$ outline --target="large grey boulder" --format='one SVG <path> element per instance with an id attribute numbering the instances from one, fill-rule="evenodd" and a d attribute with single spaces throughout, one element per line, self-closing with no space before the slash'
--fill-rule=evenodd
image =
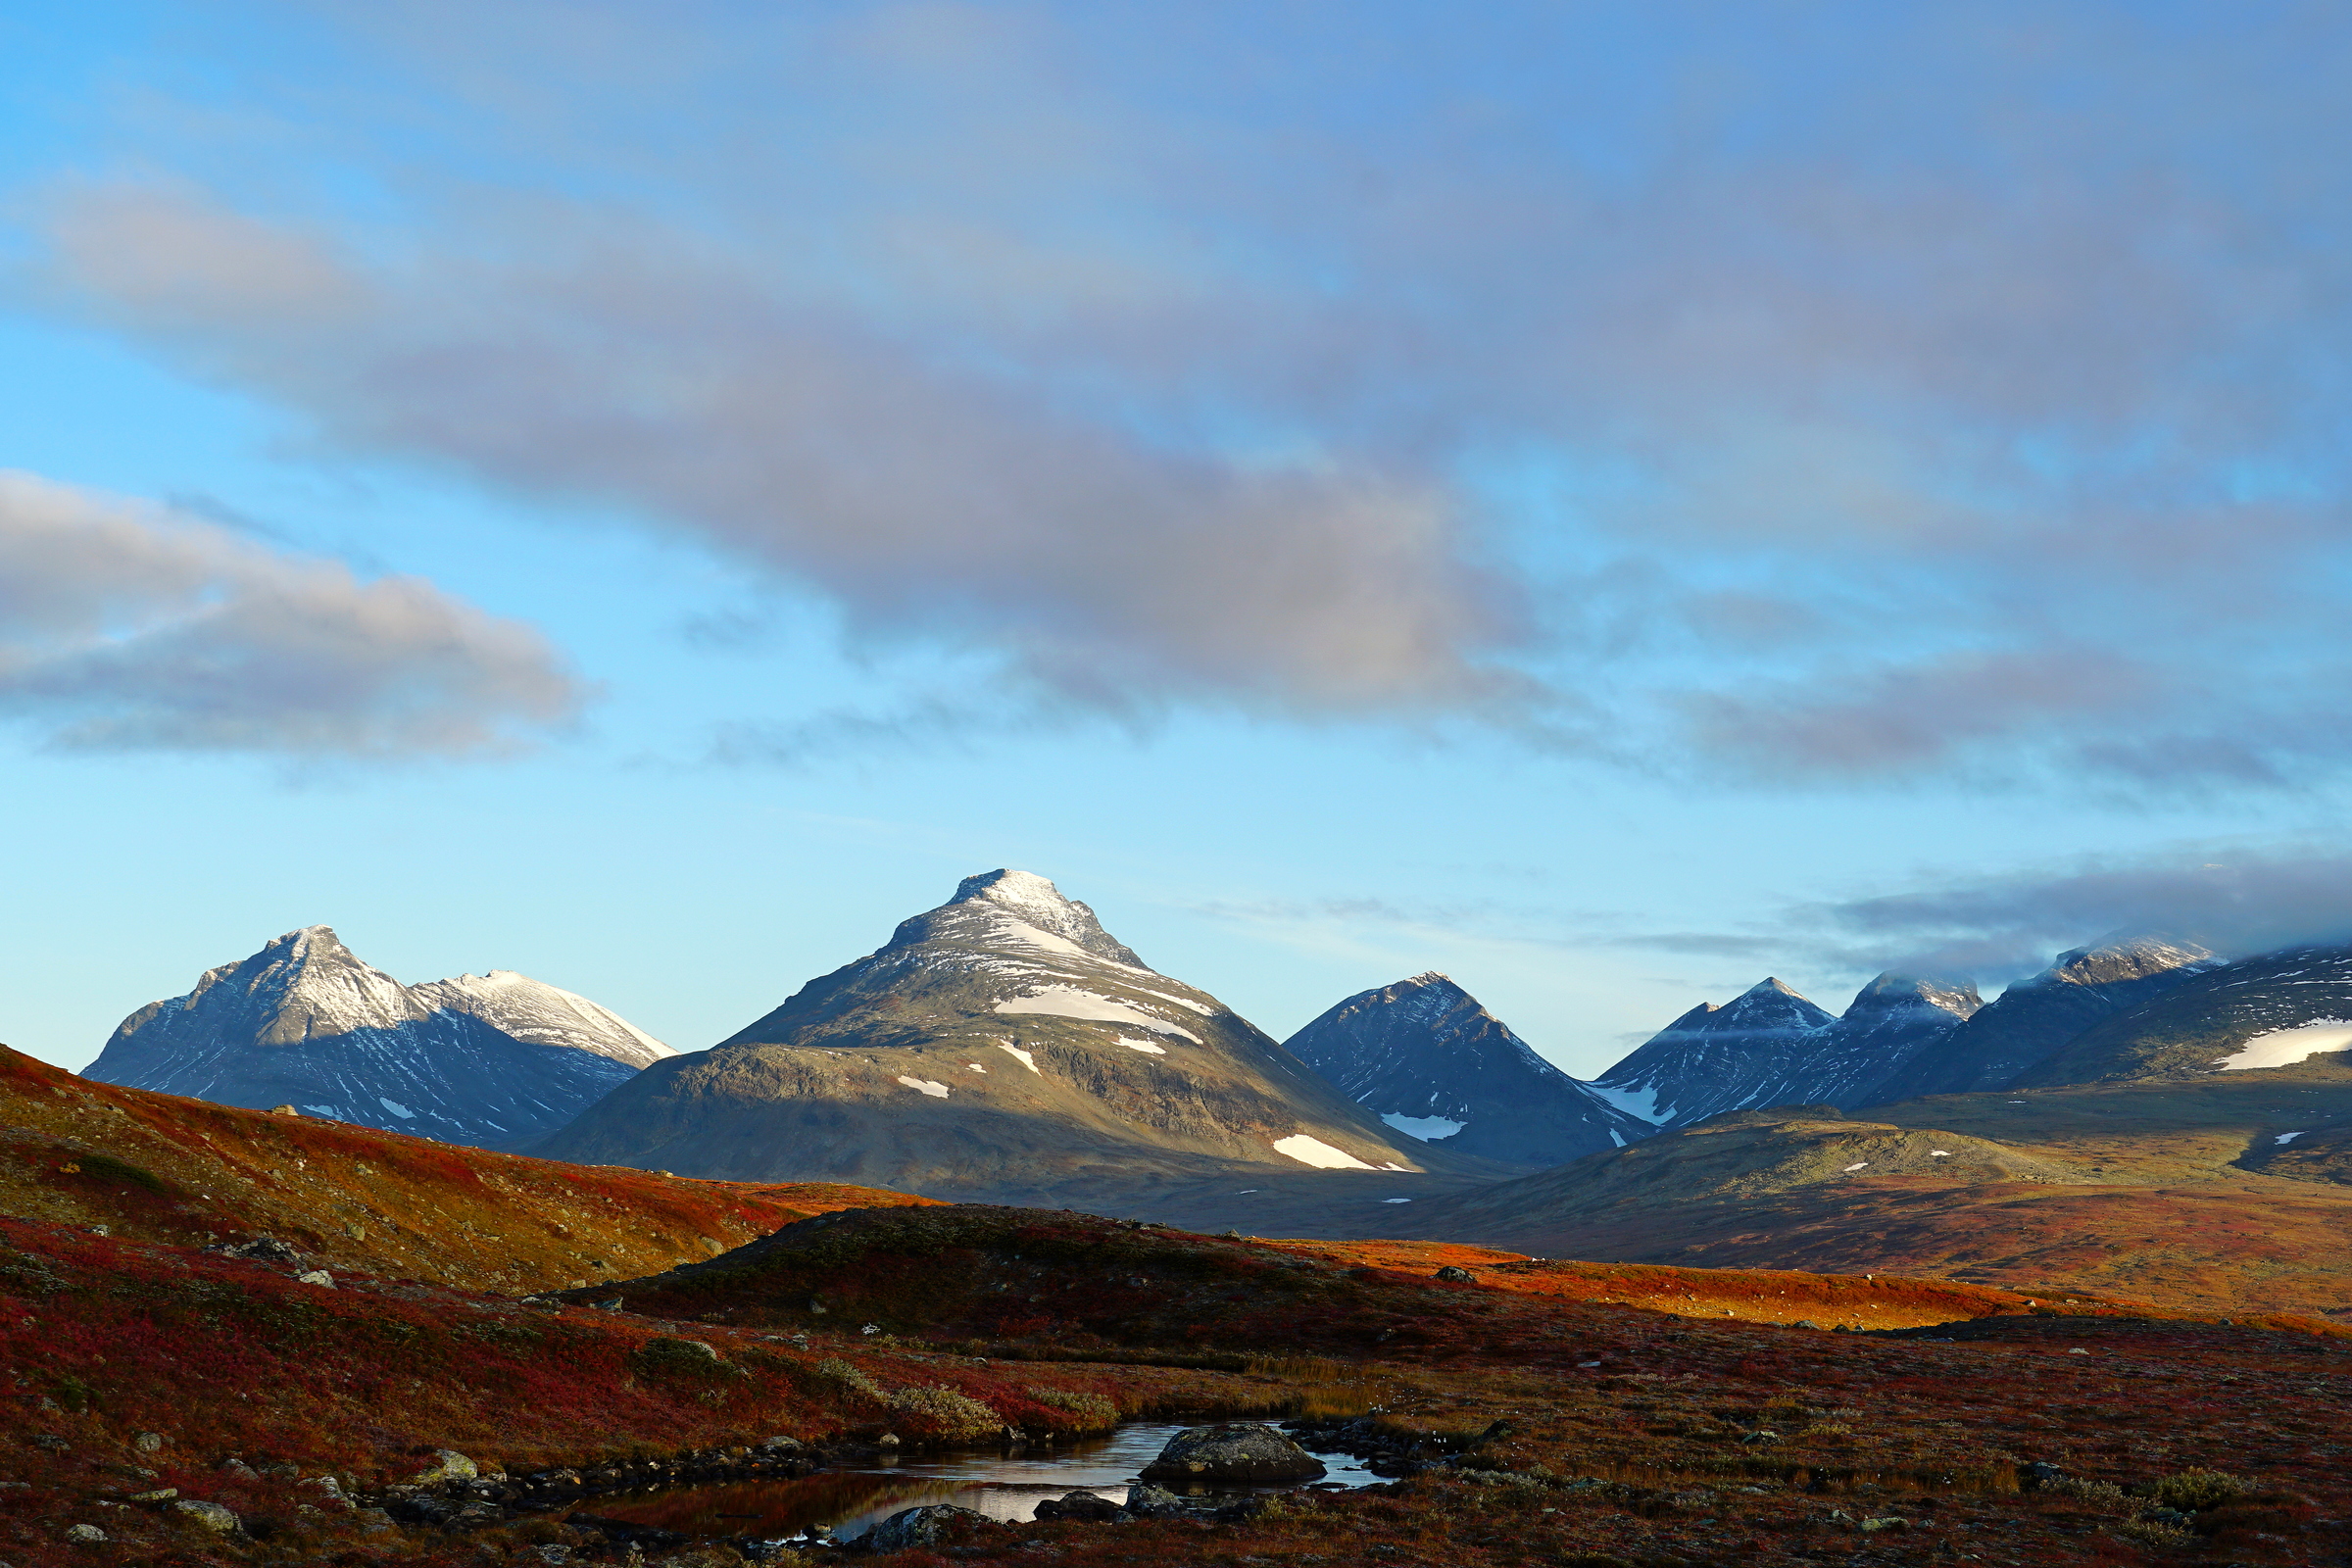
<path id="1" fill-rule="evenodd" d="M 1146 1483 L 1214 1483 L 1270 1484 L 1315 1480 L 1327 1473 L 1321 1461 L 1262 1422 L 1235 1422 L 1188 1429 L 1170 1440 L 1157 1459 L 1140 1473 Z"/>
<path id="2" fill-rule="evenodd" d="M 875 1554 L 944 1544 L 969 1521 L 993 1527 L 996 1522 L 978 1511 L 948 1504 L 934 1504 L 906 1509 L 889 1517 L 867 1533 L 861 1544 Z"/>

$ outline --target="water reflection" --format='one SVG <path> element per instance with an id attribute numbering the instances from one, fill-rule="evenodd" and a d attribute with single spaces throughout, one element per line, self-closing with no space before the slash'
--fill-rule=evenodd
<path id="1" fill-rule="evenodd" d="M 638 1495 L 607 1495 L 581 1504 L 584 1511 L 699 1536 L 743 1536 L 771 1539 L 800 1534 L 812 1525 L 828 1525 L 837 1539 L 852 1539 L 905 1508 L 948 1502 L 1010 1523 L 1030 1520 L 1039 1501 L 1082 1490 L 1123 1503 L 1142 1467 L 1153 1460 L 1184 1424 L 1135 1423 L 1102 1437 L 1014 1454 L 981 1451 L 824 1472 L 795 1481 L 731 1482 Z M 1349 1455 L 1317 1453 L 1329 1472 L 1320 1486 L 1355 1489 L 1380 1480 Z M 1290 1488 L 1234 1488 L 1217 1494 L 1229 1496 Z"/>

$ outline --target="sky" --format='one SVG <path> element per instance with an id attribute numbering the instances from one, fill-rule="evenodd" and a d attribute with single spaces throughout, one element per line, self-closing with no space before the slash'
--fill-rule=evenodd
<path id="1" fill-rule="evenodd" d="M 867 3 L 23 0 L 0 24 L 0 1041 L 79 1067 L 124 1014 L 291 928 L 320 922 L 403 981 L 510 967 L 592 997 L 682 1050 L 710 1046 L 997 865 L 1050 875 L 1156 967 L 1215 993 L 1279 1039 L 1348 994 L 1430 968 L 1449 972 L 1554 1062 L 1589 1077 L 1684 1010 L 1776 974 L 1835 1010 L 1884 967 L 2000 986 L 2111 932 L 2165 931 L 2233 953 L 2352 936 L 2345 488 L 2352 367 L 2352 18 L 2325 5 L 1865 4 Z"/>

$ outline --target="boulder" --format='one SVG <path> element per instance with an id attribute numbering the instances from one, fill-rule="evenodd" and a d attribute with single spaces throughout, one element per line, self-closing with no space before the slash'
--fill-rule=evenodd
<path id="1" fill-rule="evenodd" d="M 234 1533 L 239 1527 L 240 1520 L 234 1512 L 220 1504 L 196 1499 L 180 1498 L 172 1501 L 169 1508 L 181 1520 L 210 1533 L 222 1534 Z"/>
<path id="2" fill-rule="evenodd" d="M 1303 1449 L 1264 1423 L 1233 1422 L 1188 1429 L 1169 1441 L 1159 1456 L 1140 1473 L 1145 1482 L 1272 1484 L 1319 1479 L 1326 1474 L 1324 1465 Z"/>
<path id="3" fill-rule="evenodd" d="M 1475 1276 L 1470 1270 L 1454 1265 L 1445 1265 L 1436 1271 L 1435 1277 L 1441 1281 L 1456 1283 L 1475 1283 Z"/>
<path id="4" fill-rule="evenodd" d="M 1045 1521 L 1061 1520 L 1101 1523 L 1110 1522 L 1121 1514 L 1121 1505 L 1092 1492 L 1080 1490 L 1071 1492 L 1058 1499 L 1043 1499 L 1036 1505 L 1035 1518 Z"/>
<path id="5" fill-rule="evenodd" d="M 867 1533 L 861 1544 L 870 1552 L 881 1553 L 940 1545 L 961 1531 L 975 1525 L 994 1526 L 995 1522 L 976 1510 L 946 1504 L 933 1504 L 906 1509 L 892 1515 Z"/>
<path id="6" fill-rule="evenodd" d="M 1190 1511 L 1179 1497 L 1163 1489 L 1148 1484 L 1131 1487 L 1125 1506 L 1128 1512 L 1143 1517 L 1155 1517 Z"/>
<path id="7" fill-rule="evenodd" d="M 79 1544 L 91 1544 L 105 1543 L 109 1538 L 103 1530 L 88 1524 L 74 1524 L 67 1529 L 64 1533 L 66 1540 Z"/>
<path id="8" fill-rule="evenodd" d="M 428 1484 L 446 1481 L 474 1479 L 478 1474 L 478 1466 L 468 1457 L 453 1450 L 439 1449 L 434 1451 L 432 1465 L 413 1477 L 414 1484 Z"/>
<path id="9" fill-rule="evenodd" d="M 264 1262 L 290 1263 L 298 1261 L 302 1255 L 289 1243 L 265 1234 L 240 1243 L 223 1243 L 205 1248 L 206 1251 L 228 1257 Z"/>
<path id="10" fill-rule="evenodd" d="M 331 1273 L 322 1269 L 315 1269 L 299 1273 L 295 1277 L 298 1283 L 330 1289 L 335 1288 Z"/>

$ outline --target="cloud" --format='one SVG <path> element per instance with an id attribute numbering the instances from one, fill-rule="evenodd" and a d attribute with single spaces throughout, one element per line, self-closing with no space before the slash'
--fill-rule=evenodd
<path id="1" fill-rule="evenodd" d="M 342 564 L 282 554 L 219 526 L 163 508 L 58 484 L 28 473 L 0 470 L 0 715 L 29 726 L 58 750 L 256 753 L 296 760 L 459 757 L 509 752 L 574 715 L 586 693 L 561 657 L 528 627 L 490 616 L 414 577 L 358 581 Z"/>
<path id="2" fill-rule="evenodd" d="M 1459 716 L 1657 767 L 1804 783 L 1961 774 L 2142 789 L 2297 785 L 2352 758 L 2333 645 L 2344 571 L 2352 176 L 2329 153 L 2352 129 L 2334 75 L 2352 55 L 2352 26 L 2321 8 L 2268 8 L 2216 30 L 2110 5 L 1763 8 L 1661 4 L 1630 18 L 1505 2 L 1465 20 L 1375 7 L 1337 50 L 1318 8 L 877 4 L 753 8 L 601 4 L 255 6 L 236 94 L 242 117 L 154 121 L 135 172 L 60 184 L 44 205 L 50 300 L 302 413 L 324 445 L 446 466 L 516 494 L 594 502 L 836 599 L 856 640 L 963 650 L 1050 708 L 1132 716 L 1186 703 L 1310 719 Z"/>

